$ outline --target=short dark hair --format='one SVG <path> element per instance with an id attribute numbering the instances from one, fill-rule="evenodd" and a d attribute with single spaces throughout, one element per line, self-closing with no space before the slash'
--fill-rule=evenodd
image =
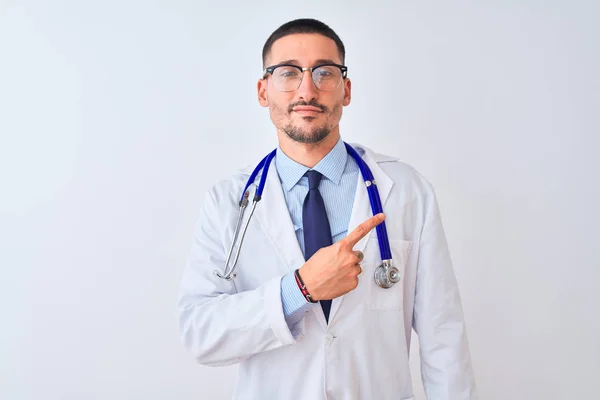
<path id="1" fill-rule="evenodd" d="M 343 43 L 340 38 L 329 26 L 322 22 L 315 19 L 305 18 L 290 21 L 282 25 L 271 34 L 263 46 L 262 56 L 263 68 L 265 68 L 266 59 L 271 50 L 273 43 L 280 38 L 293 34 L 304 33 L 314 33 L 323 35 L 335 41 L 342 64 L 345 62 L 345 48 Z"/>

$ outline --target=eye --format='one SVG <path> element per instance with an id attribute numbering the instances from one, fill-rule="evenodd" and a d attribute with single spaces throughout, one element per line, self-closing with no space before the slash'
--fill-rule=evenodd
<path id="1" fill-rule="evenodd" d="M 285 78 L 294 78 L 299 76 L 301 72 L 297 69 L 292 67 L 279 67 L 275 69 L 274 74 L 280 77 Z"/>
<path id="2" fill-rule="evenodd" d="M 340 70 L 336 67 L 330 66 L 324 66 L 317 68 L 313 73 L 315 74 L 318 79 L 330 79 L 335 78 L 341 74 Z"/>

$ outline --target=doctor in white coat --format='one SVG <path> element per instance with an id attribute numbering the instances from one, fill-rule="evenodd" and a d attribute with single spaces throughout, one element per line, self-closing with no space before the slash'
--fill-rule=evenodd
<path id="1" fill-rule="evenodd" d="M 257 83 L 259 103 L 268 109 L 277 131 L 278 145 L 274 161 L 270 164 L 263 195 L 250 222 L 232 280 L 221 279 L 214 272 L 223 272 L 238 217 L 238 200 L 253 169 L 253 165 L 214 185 L 204 198 L 187 264 L 183 273 L 178 303 L 180 335 L 184 344 L 199 363 L 210 366 L 240 365 L 234 389 L 234 399 L 266 399 L 406 400 L 414 398 L 409 365 L 409 352 L 412 329 L 419 336 L 422 379 L 428 400 L 464 400 L 477 398 L 460 297 L 433 188 L 418 172 L 395 158 L 375 152 L 362 145 L 352 144 L 373 173 L 385 215 L 373 216 L 366 187 L 353 159 L 345 154 L 339 128 L 343 106 L 350 104 L 351 84 L 344 72 L 345 47 L 330 27 L 316 20 L 301 19 L 284 24 L 269 37 L 262 52 L 266 75 Z M 312 169 L 322 173 L 320 187 L 331 228 L 331 243 L 309 257 L 302 253 L 305 246 L 302 234 L 302 201 L 308 190 L 305 177 L 296 175 Z M 375 227 L 385 219 L 394 264 L 400 271 L 400 281 L 387 290 L 375 284 L 374 271 L 382 262 Z M 374 73 L 388 73 L 385 65 L 374 68 Z"/>

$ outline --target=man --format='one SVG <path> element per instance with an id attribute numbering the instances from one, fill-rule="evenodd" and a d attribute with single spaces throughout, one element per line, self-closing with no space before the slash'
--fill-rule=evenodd
<path id="1" fill-rule="evenodd" d="M 409 362 L 411 328 L 419 334 L 422 377 L 428 399 L 475 399 L 475 387 L 459 295 L 433 188 L 416 170 L 392 157 L 373 152 L 364 146 L 352 145 L 361 158 L 353 158 L 341 138 L 339 126 L 343 108 L 351 101 L 351 83 L 346 74 L 344 44 L 328 26 L 310 18 L 285 23 L 270 36 L 263 49 L 264 76 L 258 82 L 258 102 L 268 109 L 277 133 L 278 144 L 273 162 L 257 176 L 256 182 L 267 172 L 265 190 L 248 227 L 231 280 L 221 278 L 235 234 L 239 200 L 253 168 L 246 169 L 217 184 L 207 193 L 195 233 L 195 239 L 182 280 L 179 303 L 180 329 L 183 342 L 201 364 L 213 366 L 240 364 L 234 395 L 235 399 L 413 399 Z M 387 289 L 374 282 L 375 270 L 382 262 L 378 225 L 386 226 L 394 265 L 399 271 L 399 282 Z M 362 160 L 372 172 L 381 201 L 385 214 L 373 214 L 366 188 L 358 161 Z M 230 272 L 238 247 L 237 243 L 228 268 Z"/>

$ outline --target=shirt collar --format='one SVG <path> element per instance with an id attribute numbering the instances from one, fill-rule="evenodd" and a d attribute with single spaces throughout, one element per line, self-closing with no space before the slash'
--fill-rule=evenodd
<path id="1" fill-rule="evenodd" d="M 311 169 L 319 172 L 328 179 L 338 185 L 346 165 L 348 154 L 341 137 L 336 144 L 328 154 L 316 165 Z M 275 160 L 276 166 L 282 185 L 286 191 L 291 190 L 298 182 L 306 172 L 310 169 L 288 157 L 278 145 Z"/>

